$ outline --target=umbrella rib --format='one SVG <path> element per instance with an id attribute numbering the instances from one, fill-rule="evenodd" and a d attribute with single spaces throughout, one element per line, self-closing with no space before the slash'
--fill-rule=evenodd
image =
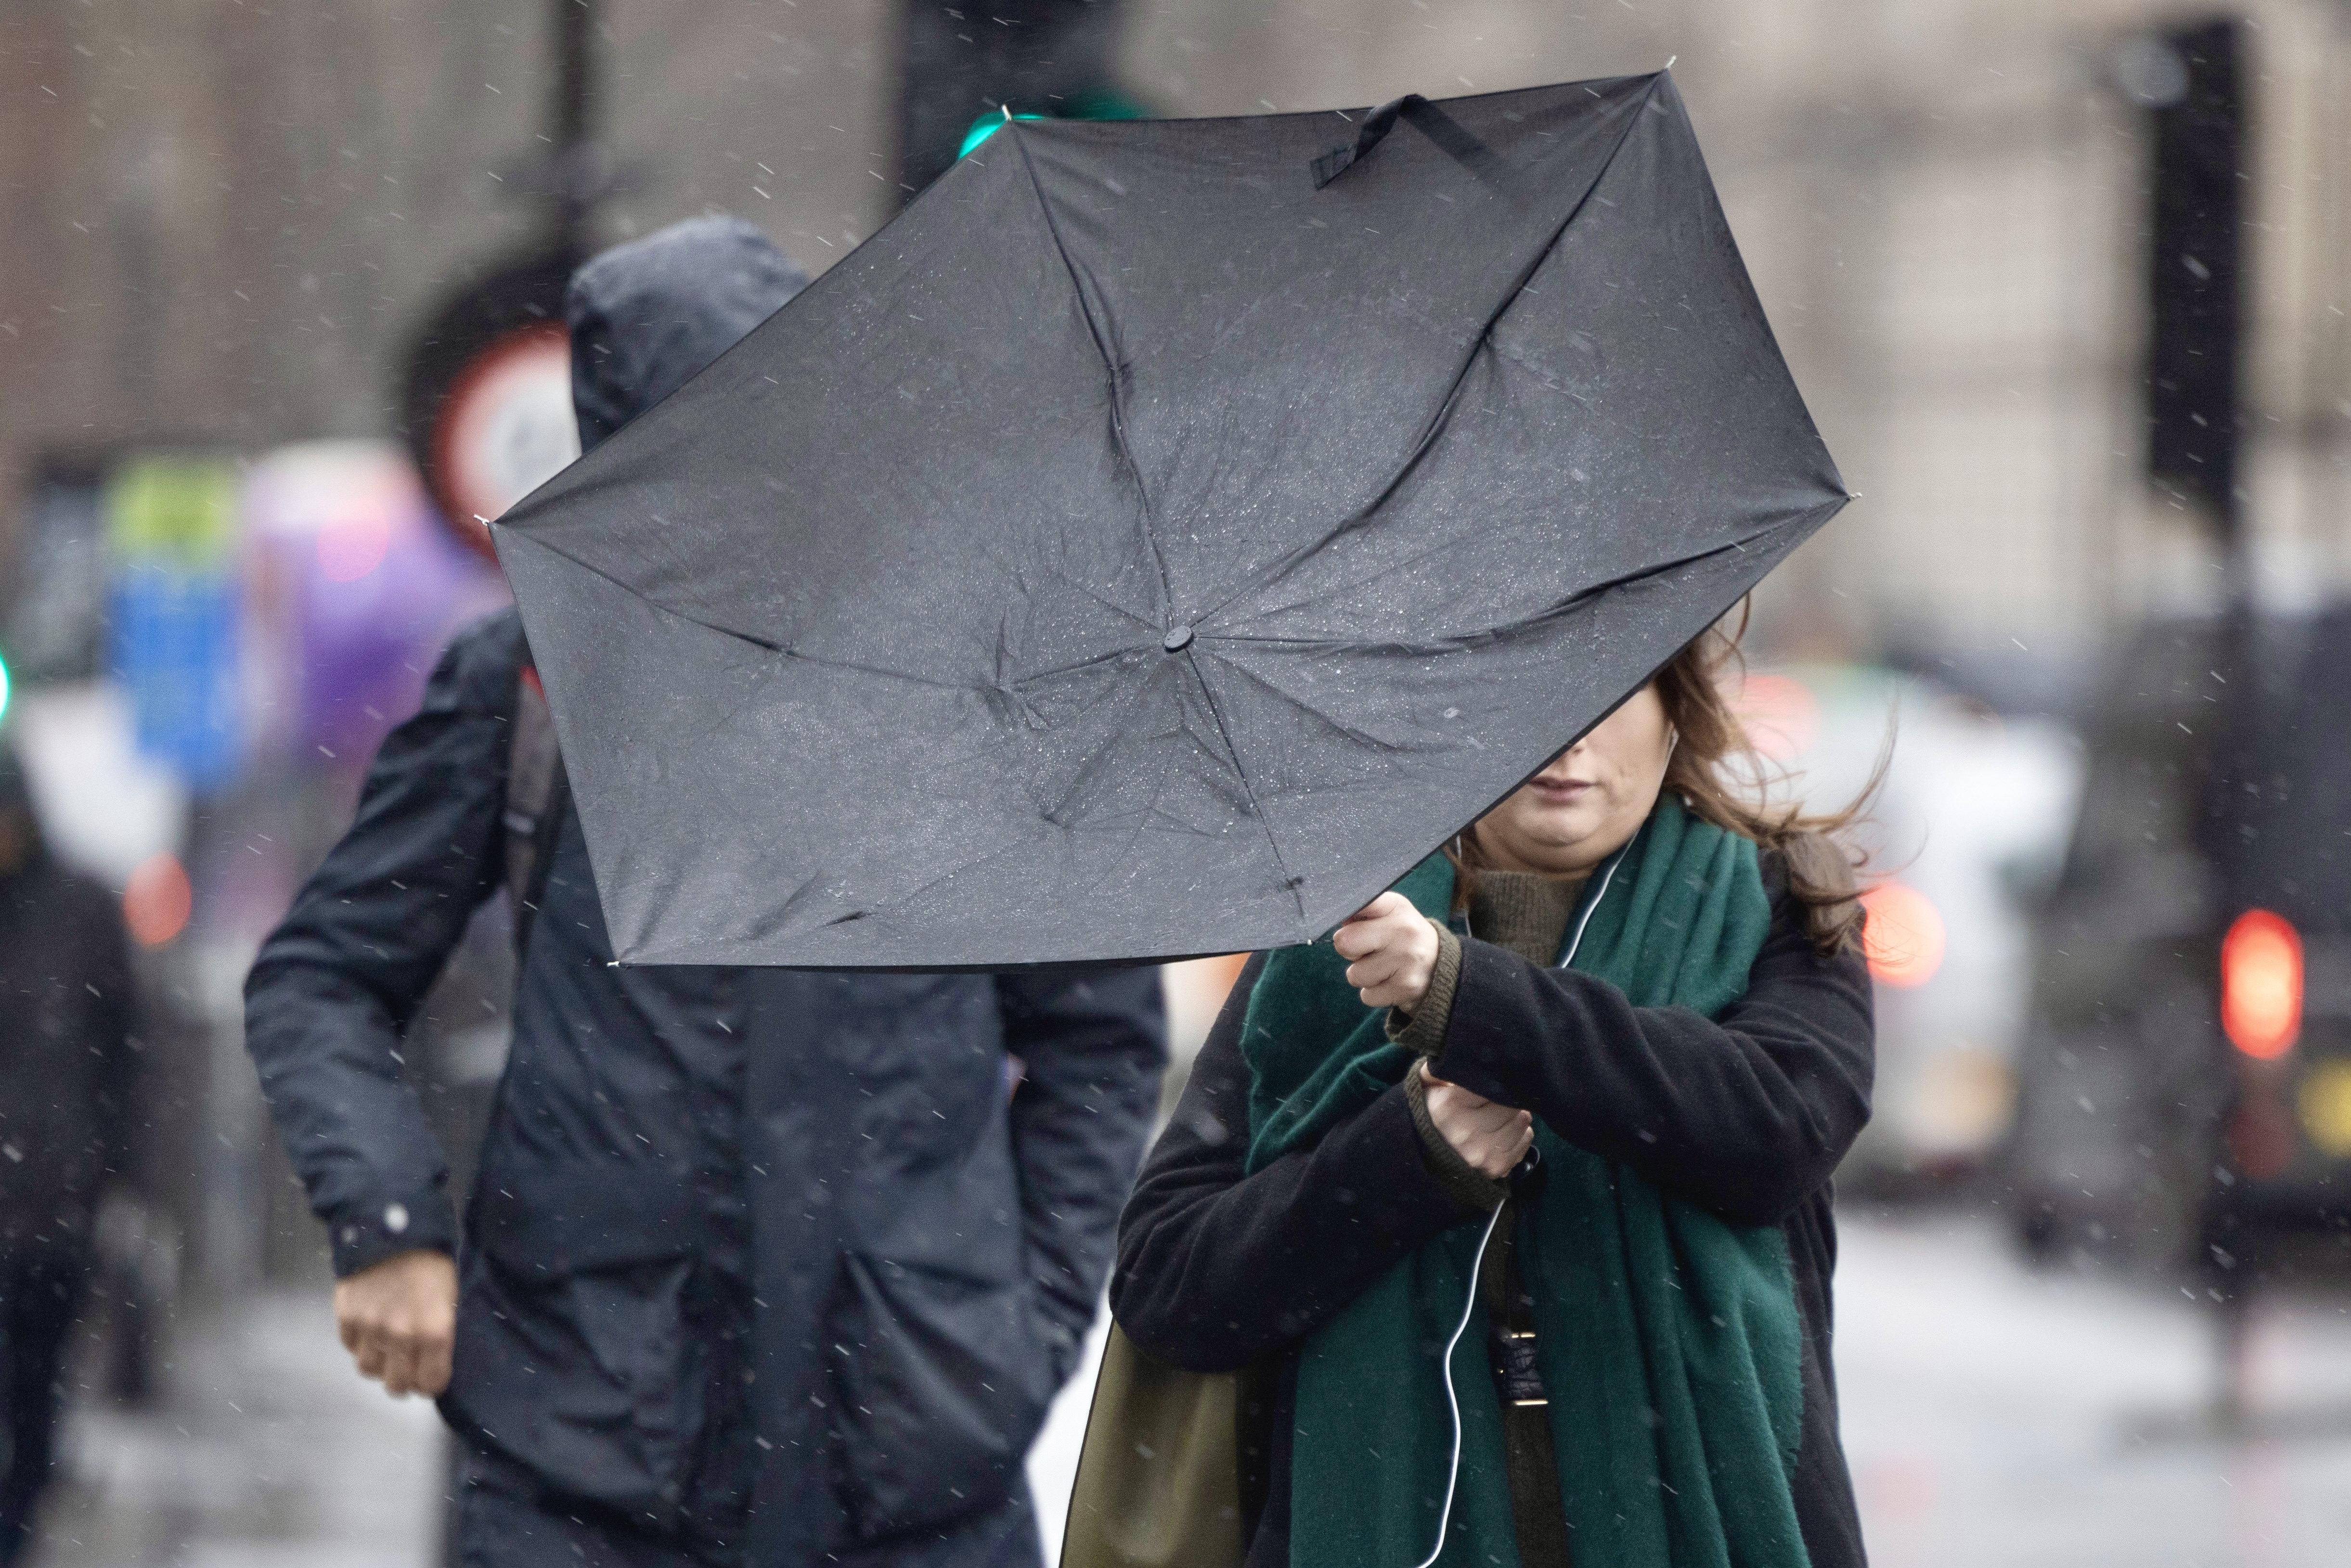
<path id="1" fill-rule="evenodd" d="M 1050 804 L 1043 807 L 1040 814 L 1056 829 L 1068 831 L 1070 824 L 1060 820 L 1059 814 L 1098 776 L 1127 737 L 1136 721 L 1138 704 L 1128 703 L 1113 728 L 1085 757 L 1078 768 L 1060 789 Z M 1143 689 L 1148 691 L 1148 678 Z"/>
<path id="2" fill-rule="evenodd" d="M 1049 836 L 1033 832 L 1014 842 L 961 862 L 907 889 L 872 902 L 865 912 L 871 915 L 894 909 L 955 876 L 1029 848 Z M 1090 758 L 1085 770 L 1089 774 L 1116 739 L 1123 738 L 1133 721 L 1131 714 L 1117 734 Z M 1071 831 L 1068 826 L 1054 822 L 1047 816 L 1044 821 L 1064 838 Z M 1155 790 L 1150 810 L 1155 810 L 1164 789 L 1164 779 L 1160 789 Z M 1063 792 L 1063 803 L 1075 789 L 1081 778 Z"/>
<path id="3" fill-rule="evenodd" d="M 1052 668 L 1022 674 L 1007 684 L 1009 687 L 1017 689 L 1040 682 L 1093 668 L 1104 664 L 1138 655 L 1146 651 L 1131 645 L 1111 650 Z"/>
<path id="4" fill-rule="evenodd" d="M 1150 804 L 1141 811 L 1133 814 L 1135 820 L 1133 829 L 1126 836 L 1119 862 L 1125 862 L 1132 856 L 1152 819 L 1158 818 L 1180 827 L 1188 827 L 1182 821 L 1160 810 L 1160 805 L 1165 797 L 1168 782 L 1167 776 L 1163 772 L 1154 779 Z M 1178 721 L 1172 734 L 1186 735 L 1186 727 L 1181 721 L 1181 705 L 1178 701 Z M 1102 819 L 1106 827 L 1116 821 L 1116 817 Z"/>
<path id="5" fill-rule="evenodd" d="M 1019 123 L 1013 120 L 1005 126 L 1019 154 L 1056 254 L 1061 260 L 1080 311 L 1102 364 L 1110 402 L 1111 430 L 1119 458 L 1132 480 L 1140 507 L 1143 535 L 1158 574 L 1163 612 L 1172 601 L 1172 579 L 1157 537 L 1151 499 L 1125 432 L 1123 381 L 1063 238 Z"/>
<path id="6" fill-rule="evenodd" d="M 603 568 L 584 560 L 541 538 L 517 530 L 517 536 L 584 571 L 606 580 L 662 614 L 782 656 L 826 667 L 870 674 L 944 690 L 977 693 L 988 688 L 964 683 L 943 681 L 895 669 L 811 654 L 760 636 L 713 622 L 653 599 Z"/>
<path id="7" fill-rule="evenodd" d="M 943 883 L 963 873 L 1031 847 L 1048 835 L 1031 832 L 1019 841 L 963 861 L 902 891 L 869 902 L 864 912 L 868 915 L 879 915 L 896 908 Z"/>
<path id="8" fill-rule="evenodd" d="M 1311 540 L 1293 548 L 1221 601 L 1191 617 L 1196 625 L 1209 619 L 1250 591 L 1273 585 L 1339 538 L 1368 522 L 1417 468 L 1447 426 L 1471 369 L 1489 348 L 1495 327 L 1523 293 L 1528 283 L 1548 259 L 1622 152 L 1663 78 L 1662 73 L 1651 80 L 1584 192 L 1535 252 L 1488 316 L 1456 370 L 1442 400 L 1404 460 L 1374 497 Z"/>
<path id="9" fill-rule="evenodd" d="M 879 665 L 813 654 L 753 635 L 710 624 L 683 614 L 680 618 L 789 659 L 827 668 L 871 675 L 946 691 L 977 694 L 987 689 L 972 684 L 939 680 Z"/>
<path id="10" fill-rule="evenodd" d="M 1335 713 L 1307 699 L 1237 658 L 1223 657 L 1218 662 L 1285 703 L 1359 746 L 1393 752 L 1437 749 L 1411 740 L 1396 740 L 1384 737 L 1348 722 Z M 1273 640 L 1245 640 L 1267 643 Z"/>
<path id="11" fill-rule="evenodd" d="M 1290 612 L 1342 594 L 1359 591 L 1386 578 L 1456 549 L 1461 540 L 1458 535 L 1440 539 L 1402 559 L 1380 567 L 1364 577 L 1336 584 L 1285 603 L 1260 610 L 1255 618 L 1259 620 Z M 1247 637 L 1217 633 L 1228 640 L 1249 641 Z"/>
<path id="12" fill-rule="evenodd" d="M 1781 531 L 1840 510 L 1851 497 L 1841 497 L 1832 501 L 1788 513 L 1735 540 L 1629 571 L 1588 586 L 1520 620 L 1431 642 L 1411 642 L 1399 639 L 1360 641 L 1333 638 L 1261 636 L 1218 632 L 1216 643 L 1299 649 L 1327 649 L 1362 652 L 1376 650 L 1416 656 L 1433 656 L 1495 643 L 1540 628 L 1602 597 L 1727 554 L 1745 552 L 1750 546 Z"/>
<path id="13" fill-rule="evenodd" d="M 1300 890 L 1301 879 L 1290 874 L 1269 819 L 1265 816 L 1209 683 L 1197 665 L 1196 649 L 1186 649 L 1183 656 L 1199 689 L 1249 807 L 1250 816 L 1259 824 L 1284 890 L 1291 894 L 1302 930 L 1308 919 Z M 1306 939 L 1311 941 L 1313 933 L 1309 932 Z"/>
<path id="14" fill-rule="evenodd" d="M 1051 563 L 1051 569 L 1055 576 L 1102 607 L 1155 632 L 1163 630 L 1152 621 L 1107 597 L 1093 585 L 1061 568 L 1058 563 Z"/>
<path id="15" fill-rule="evenodd" d="M 1519 625 L 1530 625 L 1594 591 L 1681 566 L 1727 549 L 1741 549 L 1781 528 L 1811 517 L 1823 508 L 1815 506 L 1784 514 L 1739 539 L 1652 567 L 1644 567 L 1578 591 L 1577 597 L 1548 608 L 1525 622 L 1464 634 L 1472 639 L 1500 635 Z M 1343 594 L 1358 592 L 1384 578 L 1452 548 L 1453 541 L 1444 540 L 1367 575 L 1261 612 L 1259 619 L 1287 613 Z M 1218 632 L 1216 639 L 1220 643 L 1312 644 L 1333 642 L 1330 639 L 1265 637 L 1238 632 Z M 1843 499 L 1830 505 L 1841 508 Z"/>
<path id="16" fill-rule="evenodd" d="M 1172 580 L 1157 538 L 1149 494 L 1125 436 L 1122 377 L 1061 235 L 1024 137 L 1015 124 L 1007 128 L 1013 135 L 1047 229 L 1067 274 L 1082 319 L 1102 359 L 1111 402 L 1111 428 L 1119 455 L 1134 483 L 1142 515 L 1142 530 L 1160 580 L 1162 606 L 1172 603 Z M 1297 878 L 1291 875 L 1271 828 L 1261 809 L 1212 691 L 1187 651 L 1185 657 L 1217 728 L 1219 738 L 1270 852 L 1284 890 L 1291 894 L 1302 927 L 1307 918 Z"/>

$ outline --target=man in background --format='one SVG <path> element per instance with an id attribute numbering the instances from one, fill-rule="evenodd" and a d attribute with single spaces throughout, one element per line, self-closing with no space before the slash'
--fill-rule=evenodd
<path id="1" fill-rule="evenodd" d="M 116 900 L 103 888 L 61 866 L 47 852 L 16 749 L 0 740 L 0 1568 L 17 1563 L 28 1539 L 34 1509 L 50 1474 L 64 1346 L 91 1267 L 93 1218 L 101 1187 L 123 1161 L 131 1087 L 132 993 L 124 929 Z"/>
<path id="2" fill-rule="evenodd" d="M 287 1149 L 333 1242 L 340 1331 L 363 1374 L 434 1396 L 469 1450 L 457 1534 L 465 1568 L 1034 1567 L 1040 1554 L 1022 1462 L 1053 1394 L 1074 1366 L 1107 1269 L 1113 1228 L 1154 1113 L 1165 1044 L 1155 970 L 1062 976 L 893 975 L 617 966 L 519 618 L 509 611 L 459 636 L 371 766 L 354 822 L 261 950 L 247 983 L 247 1040 Z M 591 447 L 679 386 L 791 297 L 799 276 L 747 223 L 714 217 L 679 225 L 594 258 L 574 277 L 568 308 L 582 445 Z M 504 885 L 521 927 L 514 1038 L 463 1226 L 444 1186 L 447 1168 L 402 1072 L 402 1040 L 475 909 Z"/>

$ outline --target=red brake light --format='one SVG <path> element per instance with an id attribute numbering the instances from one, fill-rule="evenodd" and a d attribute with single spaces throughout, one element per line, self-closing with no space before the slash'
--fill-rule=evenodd
<path id="1" fill-rule="evenodd" d="M 2292 924 L 2274 913 L 2255 908 L 2240 915 L 2228 931 L 2221 946 L 2221 1019 L 2226 1035 L 2238 1051 L 2259 1061 L 2283 1057 L 2297 1041 L 2302 1018 L 2304 994 L 2304 957 L 2301 939 Z"/>

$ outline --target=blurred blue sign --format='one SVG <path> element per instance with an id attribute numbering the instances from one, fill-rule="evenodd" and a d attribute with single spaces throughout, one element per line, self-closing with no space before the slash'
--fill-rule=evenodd
<path id="1" fill-rule="evenodd" d="M 137 459 L 120 469 L 106 491 L 106 530 L 110 570 L 110 652 L 113 674 L 130 695 L 139 750 L 171 768 L 197 790 L 214 789 L 233 780 L 244 752 L 239 634 L 243 595 L 237 527 L 238 475 L 233 465 L 217 459 L 176 457 Z"/>

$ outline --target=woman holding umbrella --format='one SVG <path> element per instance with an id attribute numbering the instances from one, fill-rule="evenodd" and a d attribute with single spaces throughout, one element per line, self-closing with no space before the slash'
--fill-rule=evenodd
<path id="1" fill-rule="evenodd" d="M 1830 1353 L 1831 1175 L 1867 1117 L 1874 1029 L 1851 858 L 1834 836 L 1850 821 L 1763 810 L 1741 797 L 1735 769 L 1751 755 L 1719 679 L 1736 643 L 1718 630 L 1699 638 L 1586 737 L 1325 941 L 1250 961 L 1123 1216 L 1111 1302 L 1126 1336 L 1152 1358 L 1196 1372 L 1243 1372 L 1240 1494 L 1249 1565 L 1619 1564 L 1859 1565 L 1864 1556 L 1838 1430 Z"/>

